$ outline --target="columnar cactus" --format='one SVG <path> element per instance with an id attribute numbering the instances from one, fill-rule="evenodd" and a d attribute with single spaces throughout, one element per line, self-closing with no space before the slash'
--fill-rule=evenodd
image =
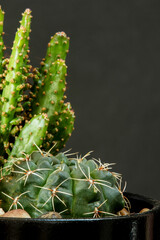
<path id="1" fill-rule="evenodd" d="M 12 52 L 10 57 L 6 75 L 3 84 L 4 85 L 2 95 L 1 101 L 3 102 L 2 108 L 1 121 L 1 133 L 3 138 L 4 144 L 5 149 L 8 150 L 9 148 L 9 134 L 11 131 L 12 126 L 12 122 L 15 118 L 17 114 L 18 113 L 23 111 L 23 107 L 22 106 L 18 106 L 18 98 L 21 93 L 22 89 L 25 88 L 25 82 L 27 77 L 28 71 L 25 72 L 24 69 L 27 65 L 27 61 L 28 55 L 27 53 L 28 49 L 28 41 L 30 29 L 30 23 L 31 17 L 29 8 L 24 12 L 20 27 L 17 31 L 14 42 Z"/>
<path id="2" fill-rule="evenodd" d="M 0 123 L 0 152 L 1 156 L 0 161 L 1 170 L 0 185 L 0 191 L 1 207 L 7 211 L 13 208 L 23 208 L 34 218 L 43 215 L 47 212 L 55 211 L 65 218 L 99 217 L 116 215 L 127 203 L 121 190 L 121 175 L 109 171 L 110 165 L 95 159 L 86 160 L 86 158 L 89 154 L 83 157 L 73 157 L 68 153 L 58 152 L 64 147 L 74 128 L 74 124 L 75 116 L 70 103 L 65 101 L 67 67 L 65 61 L 69 48 L 69 39 L 64 32 L 58 32 L 53 36 L 48 44 L 47 52 L 45 58 L 41 60 L 40 67 L 33 68 L 30 64 L 29 57 L 29 38 L 31 19 L 31 11 L 26 9 L 16 33 L 11 55 L 9 59 L 4 58 L 3 28 L 4 12 L 0 9 L 0 82 L 2 91 L 1 96 L 0 112 L 1 116 Z"/>
<path id="3" fill-rule="evenodd" d="M 2 82 L 3 74 L 3 63 L 2 65 L 3 59 L 4 44 L 3 39 L 3 29 L 4 15 L 4 10 L 3 12 L 0 6 L 0 83 Z"/>
<path id="4" fill-rule="evenodd" d="M 12 158 L 22 156 L 22 152 L 29 154 L 38 147 L 45 147 L 46 150 L 53 146 L 52 153 L 57 153 L 60 149 L 64 147 L 74 128 L 74 122 L 75 116 L 70 103 L 65 102 L 66 96 L 65 97 L 66 85 L 67 67 L 65 61 L 69 48 L 69 39 L 64 32 L 58 32 L 52 37 L 48 45 L 46 56 L 41 62 L 39 68 L 34 68 L 30 65 L 29 54 L 29 37 L 31 21 L 31 12 L 28 8 L 25 11 L 20 22 L 20 26 L 17 30 L 10 58 L 6 60 L 3 56 L 4 45 L 3 40 L 3 28 L 4 12 L 0 8 L 0 74 L 2 86 L 1 106 L 1 120 L 0 124 L 1 144 L 1 158 L 5 159 L 6 164 L 4 169 L 9 169 L 8 166 L 12 166 Z M 3 174 L 7 174 L 7 170 L 3 170 Z"/>

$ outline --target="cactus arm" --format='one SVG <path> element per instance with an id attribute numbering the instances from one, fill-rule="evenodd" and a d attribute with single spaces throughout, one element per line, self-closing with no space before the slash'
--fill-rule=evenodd
<path id="1" fill-rule="evenodd" d="M 1 7 L 0 5 L 0 82 L 1 88 L 2 90 L 3 83 L 2 85 L 3 76 L 3 72 L 4 74 L 3 69 L 4 69 L 3 64 L 4 52 L 3 54 L 4 50 L 4 45 L 3 36 L 4 32 L 3 32 L 4 16 L 4 12 Z M 4 148 L 3 143 L 1 138 L 0 141 L 0 156 L 3 156 L 4 154 Z M 2 102 L 0 99 L 0 116 L 2 112 Z M 0 93 L 0 98 L 1 96 L 1 95 Z M 1 91 L 0 92 L 1 93 Z"/>
<path id="2" fill-rule="evenodd" d="M 1 130 L 3 137 L 5 146 L 7 149 L 8 143 L 8 136 L 11 129 L 10 121 L 14 118 L 15 110 L 17 106 L 17 100 L 19 96 L 20 92 L 24 87 L 24 79 L 22 83 L 22 69 L 25 63 L 28 56 L 26 47 L 28 46 L 28 40 L 30 29 L 31 13 L 32 12 L 28 9 L 27 8 L 23 15 L 20 27 L 17 31 L 10 59 L 9 58 L 8 71 L 5 80 L 5 86 L 3 90 L 2 97 L 2 98 L 6 100 L 7 101 L 3 102 L 2 111 L 1 126 Z"/>
<path id="3" fill-rule="evenodd" d="M 41 145 L 46 134 L 46 133 L 48 126 L 48 119 L 45 114 L 40 114 L 35 116 L 28 122 L 27 122 L 21 131 L 15 142 L 12 150 L 7 162 L 4 166 L 4 171 L 3 175 L 8 174 L 10 170 L 10 169 L 13 165 L 14 161 L 14 157 L 16 157 L 16 158 L 24 156 L 23 153 L 30 154 L 35 150 L 37 149 L 36 145 L 39 146 Z"/>
<path id="4" fill-rule="evenodd" d="M 28 122 L 25 125 L 21 131 L 17 139 L 16 140 L 10 156 L 19 157 L 23 155 L 22 152 L 26 153 L 27 154 L 31 154 L 34 150 L 38 149 L 37 148 L 34 143 L 36 143 L 37 146 L 40 146 L 42 143 L 44 137 L 45 137 L 48 126 L 48 119 L 46 115 L 44 114 L 39 114 L 34 117 Z"/>
<path id="5" fill-rule="evenodd" d="M 60 109 L 62 104 L 61 101 L 63 97 L 65 89 L 65 80 L 66 70 L 66 66 L 64 61 L 60 59 L 60 60 L 55 61 L 50 68 L 50 70 L 47 74 L 47 76 L 44 82 L 43 81 L 43 86 L 40 88 L 36 98 L 34 102 L 33 109 L 33 114 L 37 114 L 41 112 L 45 112 L 50 120 L 56 119 L 55 118 Z"/>
<path id="6" fill-rule="evenodd" d="M 0 83 L 2 82 L 3 70 L 3 64 L 2 66 L 3 58 L 4 43 L 3 40 L 3 29 L 4 15 L 4 10 L 3 12 L 0 5 Z"/>
<path id="7" fill-rule="evenodd" d="M 46 76 L 52 65 L 52 63 L 59 59 L 61 59 L 65 61 L 67 53 L 68 53 L 69 49 L 69 37 L 63 32 L 58 32 L 53 36 L 52 36 L 50 41 L 48 44 L 47 50 L 45 58 L 41 61 L 41 65 L 39 69 L 37 68 L 34 69 L 34 82 L 32 90 L 32 94 L 35 95 L 36 95 L 38 87 L 39 88 L 40 88 L 43 82 L 44 81 L 45 81 Z"/>
<path id="8" fill-rule="evenodd" d="M 3 72 L 4 74 L 3 69 L 3 61 L 4 55 L 3 57 L 4 53 L 3 55 L 4 47 L 3 34 L 3 30 L 4 16 L 4 12 L 1 8 L 1 5 L 0 8 L 0 78 L 1 90 L 3 86 L 2 81 L 3 83 L 2 79 L 3 81 Z M 1 115 L 2 104 L 1 100 L 0 103 L 0 113 Z M 0 96 L 1 98 L 1 93 Z"/>
<path id="9" fill-rule="evenodd" d="M 55 133 L 53 134 L 54 136 L 54 140 L 57 144 L 55 146 L 56 151 L 58 151 L 64 147 L 65 147 L 65 144 L 71 135 L 74 129 L 74 125 L 75 117 L 74 111 L 72 109 L 71 104 L 67 102 L 67 103 L 64 104 L 64 108 L 60 115 L 59 121 L 56 122 L 57 127 Z"/>
<path id="10" fill-rule="evenodd" d="M 65 147 L 65 144 L 71 135 L 74 128 L 75 115 L 70 103 L 68 102 L 64 104 L 63 105 L 62 109 L 58 116 L 57 120 L 52 123 L 52 122 L 49 123 L 48 132 L 47 136 L 46 134 L 46 139 L 44 143 L 43 144 L 43 148 L 47 150 L 49 150 L 55 143 L 55 147 L 53 148 L 52 149 L 52 154 L 56 154 L 58 152 L 64 147 Z"/>
<path id="11" fill-rule="evenodd" d="M 41 62 L 41 65 L 40 72 L 45 73 L 43 72 L 47 72 L 52 63 L 58 59 L 62 59 L 65 60 L 66 58 L 66 56 L 69 50 L 69 39 L 64 32 L 57 32 L 53 37 L 52 35 L 50 42 L 48 44 L 47 52 L 44 61 Z"/>
<path id="12" fill-rule="evenodd" d="M 24 119 L 24 117 L 20 116 L 14 119 L 9 123 L 12 125 L 17 125 L 21 124 Z"/>
<path id="13" fill-rule="evenodd" d="M 75 118 L 74 113 L 69 102 L 64 104 L 63 98 L 65 89 L 65 84 L 66 66 L 63 60 L 60 59 L 55 61 L 50 68 L 49 72 L 47 73 L 46 78 L 43 85 L 40 89 L 34 102 L 32 114 L 37 114 L 41 112 L 45 112 L 47 114 L 50 121 L 49 124 L 48 133 L 44 142 L 43 146 L 46 150 L 52 147 L 56 143 L 55 147 L 51 151 L 57 152 L 62 148 L 63 148 L 66 142 L 71 135 L 74 128 L 74 122 Z"/>
<path id="14" fill-rule="evenodd" d="M 11 135 L 15 137 L 16 135 L 20 130 L 18 126 L 17 125 L 13 127 L 10 133 Z"/>

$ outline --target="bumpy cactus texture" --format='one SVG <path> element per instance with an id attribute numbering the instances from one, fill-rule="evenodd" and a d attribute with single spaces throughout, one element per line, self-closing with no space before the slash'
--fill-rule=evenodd
<path id="1" fill-rule="evenodd" d="M 2 183 L 3 192 L 1 192 L 2 206 L 7 210 L 14 208 L 23 208 L 34 218 L 38 217 L 43 214 L 50 211 L 56 211 L 64 218 L 73 218 L 96 217 L 113 216 L 124 207 L 125 202 L 122 193 L 119 188 L 120 186 L 121 176 L 113 172 L 108 171 L 110 168 L 108 164 L 102 164 L 100 160 L 95 160 L 91 159 L 87 160 L 85 156 L 81 157 L 72 158 L 63 153 L 60 153 L 55 156 L 48 153 L 40 152 L 37 151 L 28 156 L 15 161 L 12 170 L 12 176 L 7 176 Z"/>
<path id="2" fill-rule="evenodd" d="M 27 8 L 22 15 L 22 19 L 20 22 L 20 26 L 17 30 L 11 53 L 10 58 L 5 58 L 4 50 L 3 31 L 4 13 L 0 7 L 0 77 L 1 97 L 0 112 L 1 116 L 0 121 L 0 157 L 2 164 L 5 163 L 3 171 L 3 175 L 10 174 L 9 167 L 12 167 L 13 161 L 13 157 L 18 157 L 23 156 L 23 153 L 30 154 L 39 147 L 45 148 L 45 150 L 49 149 L 54 145 L 51 153 L 56 154 L 64 147 L 74 128 L 74 124 L 75 116 L 70 103 L 65 101 L 66 97 L 65 93 L 66 89 L 66 85 L 67 67 L 65 61 L 69 48 L 69 39 L 64 32 L 59 32 L 52 36 L 47 48 L 46 56 L 41 62 L 39 67 L 34 68 L 30 65 L 29 54 L 29 36 L 31 29 L 31 11 Z"/>
<path id="3" fill-rule="evenodd" d="M 34 219 L 49 212 L 57 212 L 64 218 L 75 218 L 94 217 L 115 216 L 127 203 L 121 190 L 121 175 L 110 171 L 110 165 L 95 159 L 86 160 L 89 153 L 82 157 L 72 155 L 67 152 L 58 152 L 64 147 L 74 128 L 75 115 L 70 102 L 66 102 L 66 85 L 67 67 L 65 62 L 69 47 L 69 39 L 64 32 L 58 32 L 53 36 L 48 44 L 46 56 L 41 62 L 39 67 L 34 68 L 30 65 L 29 54 L 29 37 L 31 21 L 31 11 L 26 9 L 16 33 L 10 58 L 5 58 L 3 36 L 3 29 L 4 13 L 0 7 L 0 93 L 1 97 L 0 106 L 0 180 L 0 193 L 1 207 L 6 211 L 17 208 L 25 209 Z"/>

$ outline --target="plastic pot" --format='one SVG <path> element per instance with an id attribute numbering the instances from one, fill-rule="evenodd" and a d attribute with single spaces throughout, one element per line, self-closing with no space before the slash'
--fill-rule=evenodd
<path id="1" fill-rule="evenodd" d="M 26 219 L 0 218 L 0 239 L 5 240 L 27 240 L 35 239 L 42 240 L 59 239 L 57 240 L 65 239 L 72 240 L 70 239 L 93 240 L 117 240 L 121 239 L 126 240 L 160 240 L 160 201 L 148 198 L 140 195 L 129 193 L 125 193 L 126 197 L 130 200 L 132 207 L 132 212 L 131 216 L 123 216 L 100 218 L 95 219 L 91 218 L 79 219 Z M 143 208 L 149 208 L 150 211 L 140 214 L 135 212 L 139 212 Z"/>

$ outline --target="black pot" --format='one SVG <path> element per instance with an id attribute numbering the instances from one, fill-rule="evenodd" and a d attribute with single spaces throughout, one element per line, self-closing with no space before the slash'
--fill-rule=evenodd
<path id="1" fill-rule="evenodd" d="M 38 219 L 26 219 L 0 218 L 0 240 L 30 240 L 34 239 L 43 240 L 57 240 L 65 239 L 72 240 L 70 239 L 78 240 L 76 239 L 87 240 L 153 240 L 160 240 L 160 201 L 152 199 L 140 195 L 129 193 L 125 193 L 126 197 L 130 200 L 132 207 L 132 212 L 139 212 L 142 208 L 147 208 L 152 209 L 145 213 L 140 214 L 136 213 L 129 216 L 114 217 L 110 217 L 95 219 Z"/>

